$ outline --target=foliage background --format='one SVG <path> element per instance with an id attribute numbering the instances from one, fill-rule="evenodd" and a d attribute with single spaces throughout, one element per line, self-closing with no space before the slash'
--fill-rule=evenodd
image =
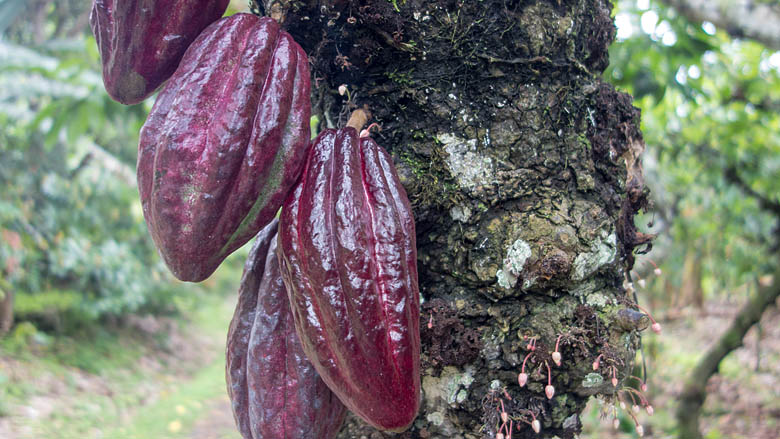
<path id="1" fill-rule="evenodd" d="M 611 64 L 604 76 L 634 96 L 636 105 L 642 109 L 642 128 L 648 148 L 643 159 L 655 208 L 643 220 L 655 225 L 649 229 L 659 234 L 653 254 L 667 274 L 651 288 L 654 297 L 668 305 L 702 304 L 703 299 L 726 296 L 742 299 L 761 276 L 771 273 L 777 262 L 772 255 L 776 251 L 777 215 L 760 207 L 760 201 L 735 182 L 735 177 L 750 190 L 776 201 L 780 190 L 780 54 L 754 42 L 734 40 L 710 23 L 693 24 L 658 2 L 640 1 L 620 1 L 616 19 L 618 39 L 611 49 Z M 650 271 L 640 266 L 641 275 Z"/>
<path id="2" fill-rule="evenodd" d="M 146 230 L 135 184 L 135 168 L 138 134 L 153 101 L 129 107 L 113 102 L 103 90 L 99 54 L 87 23 L 89 2 L 71 0 L 59 2 L 6 0 L 0 3 L 0 127 L 5 127 L 0 134 L 0 232 L 4 241 L 0 249 L 0 272 L 15 293 L 15 319 L 33 321 L 41 328 L 61 331 L 98 321 L 114 320 L 131 313 L 175 313 L 194 302 L 203 287 L 176 282 L 161 261 Z"/>

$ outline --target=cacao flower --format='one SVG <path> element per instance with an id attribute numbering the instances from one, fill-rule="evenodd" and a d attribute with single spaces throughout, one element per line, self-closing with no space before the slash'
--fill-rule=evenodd
<path id="1" fill-rule="evenodd" d="M 518 383 L 520 387 L 524 387 L 528 380 L 528 374 L 523 372 L 518 375 Z"/>
<path id="2" fill-rule="evenodd" d="M 322 381 L 312 365 L 306 358 L 295 330 L 288 297 L 280 275 L 278 259 L 276 255 L 276 234 L 278 222 L 275 220 L 259 233 L 246 262 L 241 282 L 237 307 L 229 330 L 227 344 L 226 381 L 236 423 L 244 439 L 255 439 L 292 437 L 302 439 L 330 439 L 335 437 L 346 415 L 346 408 Z"/>
<path id="3" fill-rule="evenodd" d="M 94 0 L 90 16 L 90 24 L 97 43 L 103 67 L 103 79 L 106 90 L 113 99 L 124 104 L 136 104 L 148 97 L 166 80 L 173 74 L 188 47 L 207 26 L 220 18 L 229 4 L 229 0 Z"/>
<path id="4" fill-rule="evenodd" d="M 204 31 L 189 48 L 177 70 L 162 90 L 140 134 L 138 165 L 138 185 L 147 226 L 164 260 L 177 278 L 188 281 L 199 281 L 209 277 L 225 257 L 245 243 L 272 220 L 298 177 L 305 160 L 310 138 L 310 83 L 307 57 L 299 45 L 270 18 L 259 18 L 249 14 L 237 14 L 218 21 Z"/>
<path id="5" fill-rule="evenodd" d="M 558 366 L 562 365 L 561 364 L 561 359 L 562 359 L 561 355 L 559 351 L 556 351 L 552 353 L 552 359 L 554 363 Z"/>
<path id="6" fill-rule="evenodd" d="M 349 409 L 371 425 L 382 430 L 403 431 L 413 422 L 419 408 L 420 378 L 419 293 L 417 280 L 415 227 L 410 204 L 396 173 L 390 156 L 370 138 L 360 138 L 354 127 L 340 130 L 325 130 L 314 142 L 300 181 L 285 202 L 280 221 L 278 250 L 282 274 L 290 296 L 297 330 L 308 356 L 323 379 Z"/>

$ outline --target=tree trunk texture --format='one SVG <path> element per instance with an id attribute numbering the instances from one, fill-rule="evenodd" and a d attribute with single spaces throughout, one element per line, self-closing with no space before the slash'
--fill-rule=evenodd
<path id="1" fill-rule="evenodd" d="M 674 308 L 679 309 L 688 306 L 693 305 L 699 310 L 703 309 L 704 301 L 704 296 L 702 282 L 702 268 L 700 252 L 697 248 L 688 248 L 684 260 L 682 270 L 682 280 L 680 289 L 673 299 Z"/>
<path id="2" fill-rule="evenodd" d="M 14 296 L 10 283 L 0 277 L 0 336 L 6 334 L 11 328 L 13 324 L 14 316 L 13 310 Z"/>
<path id="3" fill-rule="evenodd" d="M 699 427 L 699 420 L 701 409 L 707 395 L 706 386 L 711 376 L 717 373 L 720 363 L 728 354 L 742 345 L 744 337 L 750 328 L 759 322 L 762 315 L 780 296 L 780 269 L 774 273 L 772 284 L 760 288 L 757 294 L 746 303 L 733 320 L 731 325 L 706 353 L 690 373 L 680 396 L 677 411 L 678 437 L 682 439 L 698 439 L 702 437 Z"/>
<path id="4" fill-rule="evenodd" d="M 639 128 L 639 112 L 628 95 L 616 91 L 599 77 L 608 63 L 607 48 L 615 36 L 609 0 L 265 0 L 264 11 L 281 22 L 309 54 L 312 65 L 314 110 L 330 125 L 343 126 L 351 110 L 366 107 L 382 129 L 371 133 L 391 154 L 414 207 L 417 231 L 419 279 L 422 297 L 423 404 L 413 428 L 399 435 L 377 432 L 351 417 L 340 438 L 494 438 L 502 424 L 501 406 L 515 426 L 511 437 L 573 437 L 582 429 L 579 416 L 591 395 L 604 394 L 609 401 L 619 387 L 611 385 L 612 368 L 621 384 L 630 370 L 648 318 L 635 310 L 625 287 L 635 248 L 649 249 L 650 236 L 638 233 L 632 218 L 647 203 L 640 161 L 644 145 Z M 517 378 L 533 339 L 537 345 L 527 362 L 528 384 L 521 389 Z M 561 367 L 554 365 L 551 355 L 560 335 Z M 541 422 L 542 434 L 535 434 L 528 424 L 535 415 Z M 547 399 L 548 363 L 556 396 Z M 591 364 L 601 354 L 600 369 L 595 372 Z M 347 84 L 350 93 L 338 94 L 340 84 Z"/>

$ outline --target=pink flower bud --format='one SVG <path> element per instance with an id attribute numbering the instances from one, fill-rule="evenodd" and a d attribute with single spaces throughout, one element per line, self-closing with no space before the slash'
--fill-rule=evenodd
<path id="1" fill-rule="evenodd" d="M 651 327 L 652 331 L 656 333 L 657 334 L 661 334 L 662 329 L 661 325 L 657 322 L 654 322 Z"/>
<path id="2" fill-rule="evenodd" d="M 600 365 L 600 363 L 598 360 L 593 362 L 592 367 L 594 371 L 598 370 Z"/>
<path id="3" fill-rule="evenodd" d="M 626 409 L 626 405 L 624 401 L 620 401 L 620 407 L 623 411 L 624 410 Z"/>
<path id="4" fill-rule="evenodd" d="M 644 381 L 640 386 L 640 388 L 642 392 L 646 392 L 648 388 L 647 384 Z"/>
<path id="5" fill-rule="evenodd" d="M 509 422 L 508 421 L 508 416 L 507 412 L 503 411 L 502 411 L 500 416 L 503 423 Z"/>
<path id="6" fill-rule="evenodd" d="M 528 374 L 524 373 L 520 373 L 518 377 L 518 382 L 520 386 L 520 387 L 524 387 L 528 380 Z"/>
<path id="7" fill-rule="evenodd" d="M 369 130 L 365 129 L 362 129 L 359 135 L 360 138 L 366 138 L 370 136 L 370 134 Z"/>
<path id="8" fill-rule="evenodd" d="M 339 95 L 343 96 L 347 91 L 347 85 L 345 84 L 343 84 L 338 87 L 338 91 Z"/>
<path id="9" fill-rule="evenodd" d="M 534 432 L 538 434 L 541 430 L 541 427 L 540 422 L 538 419 L 534 419 L 531 425 Z"/>
<path id="10" fill-rule="evenodd" d="M 661 269 L 656 267 L 654 270 L 654 274 L 657 276 L 661 276 L 662 275 L 662 271 Z"/>
<path id="11" fill-rule="evenodd" d="M 504 439 L 504 437 L 503 433 L 500 433 L 500 432 L 496 434 L 496 439 Z"/>
<path id="12" fill-rule="evenodd" d="M 554 363 L 558 366 L 562 365 L 561 364 L 561 356 L 560 352 L 556 351 L 552 353 L 552 358 Z"/>
<path id="13" fill-rule="evenodd" d="M 632 406 L 632 409 L 635 414 L 638 414 L 640 412 L 640 408 L 638 404 L 637 406 L 636 404 Z"/>
<path id="14" fill-rule="evenodd" d="M 640 437 L 643 437 L 644 435 L 644 430 L 642 425 L 637 425 L 636 428 L 637 435 Z"/>
<path id="15" fill-rule="evenodd" d="M 615 418 L 614 418 L 612 423 L 613 425 L 613 427 L 616 431 L 619 428 L 620 424 L 620 423 L 619 419 Z"/>
<path id="16" fill-rule="evenodd" d="M 613 386 L 613 387 L 617 387 L 618 383 L 618 379 L 615 377 L 614 376 L 611 380 L 611 382 Z"/>
<path id="17" fill-rule="evenodd" d="M 552 399 L 555 393 L 555 389 L 554 386 L 550 385 L 547 385 L 545 388 L 545 393 L 548 399 Z"/>
<path id="18" fill-rule="evenodd" d="M 646 408 L 646 412 L 647 410 L 648 415 L 652 416 L 654 414 L 654 410 L 652 406 L 651 405 L 647 405 Z"/>
<path id="19" fill-rule="evenodd" d="M 646 283 L 645 279 L 639 279 L 637 282 L 638 286 L 641 288 L 645 288 L 646 284 Z"/>

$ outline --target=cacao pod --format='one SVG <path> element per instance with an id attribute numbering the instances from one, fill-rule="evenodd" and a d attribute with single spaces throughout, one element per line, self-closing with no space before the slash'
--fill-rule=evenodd
<path id="1" fill-rule="evenodd" d="M 124 104 L 136 104 L 150 95 L 174 73 L 185 51 L 202 30 L 222 16 L 230 0 L 94 0 L 90 16 L 90 23 L 102 59 L 104 85 L 109 95 L 115 100 Z"/>
<path id="2" fill-rule="evenodd" d="M 276 232 L 279 221 L 275 220 L 259 233 L 246 262 L 241 282 L 237 307 L 229 330 L 227 342 L 226 380 L 235 420 L 241 434 L 246 439 L 292 438 L 309 439 L 330 439 L 335 437 L 346 415 L 346 408 L 323 382 L 312 365 L 306 358 L 295 330 L 287 293 L 281 278 L 276 250 Z"/>
<path id="3" fill-rule="evenodd" d="M 237 14 L 218 21 L 206 29 L 191 45 L 177 70 L 161 91 L 141 131 L 137 171 L 140 196 L 148 228 L 162 256 L 175 276 L 182 280 L 199 281 L 209 276 L 226 256 L 245 243 L 272 220 L 298 177 L 305 160 L 310 138 L 310 83 L 307 57 L 299 45 L 270 18 L 258 18 L 250 14 Z"/>
<path id="4" fill-rule="evenodd" d="M 413 422 L 419 407 L 420 376 L 419 293 L 417 280 L 415 227 L 410 204 L 388 154 L 370 138 L 359 139 L 356 129 L 346 128 L 341 130 L 326 130 L 314 142 L 301 178 L 284 204 L 280 221 L 278 250 L 283 278 L 289 293 L 297 330 L 306 353 L 323 379 L 349 409 L 373 426 L 382 430 L 403 431 Z"/>

